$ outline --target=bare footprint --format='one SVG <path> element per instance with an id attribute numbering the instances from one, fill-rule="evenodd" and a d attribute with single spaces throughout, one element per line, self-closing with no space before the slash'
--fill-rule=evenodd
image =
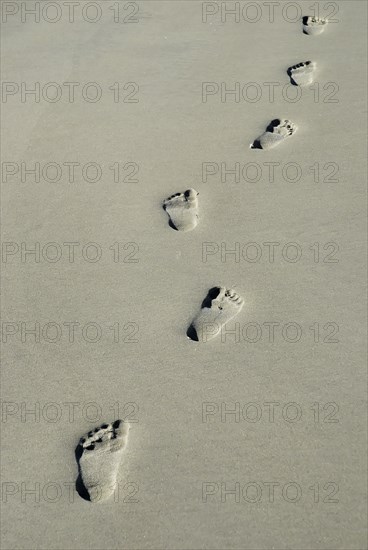
<path id="1" fill-rule="evenodd" d="M 314 79 L 316 64 L 311 61 L 305 61 L 307 62 L 302 62 L 290 67 L 287 72 L 290 78 L 291 84 L 298 86 L 306 86 L 312 83 Z"/>
<path id="2" fill-rule="evenodd" d="M 309 35 L 318 35 L 323 32 L 328 21 L 327 19 L 311 16 L 304 16 L 302 20 L 303 26 L 303 33 Z"/>
<path id="3" fill-rule="evenodd" d="M 193 189 L 189 189 L 183 193 L 177 193 L 171 196 L 164 201 L 163 206 L 164 210 L 168 213 L 170 220 L 170 226 L 174 229 L 185 232 L 194 229 L 198 223 L 198 192 Z"/>
<path id="4" fill-rule="evenodd" d="M 286 138 L 290 136 L 295 132 L 297 128 L 293 123 L 288 120 L 284 119 L 274 119 L 267 127 L 265 132 L 251 144 L 251 149 L 262 149 L 266 150 L 274 147 L 280 143 Z"/>
<path id="5" fill-rule="evenodd" d="M 78 490 L 78 479 L 77 482 L 78 493 L 93 502 L 103 501 L 111 496 L 115 489 L 118 470 L 122 455 L 127 442 L 129 428 L 129 424 L 121 420 L 117 420 L 111 424 L 104 424 L 82 437 L 76 450 L 76 457 L 78 462 L 80 473 L 80 480 L 83 485 Z"/>
<path id="6" fill-rule="evenodd" d="M 235 291 L 224 287 L 213 287 L 209 292 L 202 304 L 201 309 L 197 316 L 193 320 L 187 332 L 187 336 L 191 339 L 197 341 L 205 342 L 213 338 L 219 334 L 223 326 L 237 315 L 243 307 L 244 301 Z"/>

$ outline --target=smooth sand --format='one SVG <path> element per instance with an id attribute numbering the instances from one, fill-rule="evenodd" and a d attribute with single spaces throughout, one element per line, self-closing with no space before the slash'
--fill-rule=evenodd
<path id="1" fill-rule="evenodd" d="M 338 23 L 328 25 L 323 34 L 314 38 L 301 34 L 301 22 L 287 23 L 277 10 L 273 24 L 268 21 L 266 7 L 259 22 L 222 23 L 219 14 L 202 23 L 201 1 L 140 1 L 139 23 L 116 25 L 105 1 L 101 21 L 91 25 L 78 15 L 72 25 L 65 16 L 57 23 L 22 24 L 18 15 L 3 24 L 3 81 L 28 83 L 98 82 L 104 88 L 101 102 L 87 103 L 76 90 L 76 102 L 21 101 L 18 94 L 3 104 L 3 162 L 96 162 L 104 173 L 97 183 L 86 182 L 77 171 L 75 183 L 53 183 L 14 176 L 3 184 L 3 241 L 19 243 L 79 242 L 74 263 L 70 263 L 64 246 L 62 258 L 56 263 L 13 255 L 3 264 L 3 321 L 16 323 L 20 331 L 3 344 L 2 396 L 14 414 L 2 417 L 3 501 L 3 549 L 333 549 L 356 550 L 365 547 L 365 305 L 362 297 L 365 275 L 365 224 L 366 2 L 339 1 Z M 130 439 L 122 461 L 120 498 L 96 506 L 80 498 L 73 488 L 78 473 L 74 450 L 83 432 L 125 415 L 131 426 Z M 217 338 L 205 345 L 187 340 L 185 333 L 209 288 L 223 284 L 244 296 L 245 304 L 235 323 L 259 323 L 263 336 L 253 344 L 255 325 L 250 326 L 248 341 Z M 279 92 L 271 104 L 264 82 L 288 83 L 287 67 L 308 59 L 318 62 L 321 99 L 315 103 L 312 90 L 295 104 L 284 100 Z M 171 230 L 161 203 L 166 196 L 193 186 L 200 194 L 200 223 L 194 231 L 185 234 Z M 219 94 L 202 103 L 201 82 L 261 84 L 262 98 L 257 102 L 221 102 Z M 263 172 L 259 181 L 222 182 L 218 174 L 202 182 L 203 163 L 260 163 Z M 274 117 L 288 118 L 298 125 L 296 134 L 272 151 L 252 151 L 248 147 Z M 234 246 L 257 242 L 263 254 L 258 264 L 215 254 L 202 261 L 202 246 L 206 242 Z M 297 163 L 304 173 L 297 184 L 283 180 L 280 170 L 270 184 L 264 162 Z M 302 327 L 301 341 L 290 343 L 275 328 L 275 342 L 269 342 L 266 322 L 297 323 Z M 138 103 L 114 103 L 108 87 L 115 83 L 138 82 Z M 114 183 L 110 164 L 139 163 L 138 183 Z M 238 403 L 248 420 L 214 414 L 202 422 L 202 403 L 209 412 Z M 50 329 L 36 344 L 32 336 L 21 342 L 20 322 L 30 327 L 37 321 Z M 90 241 L 101 245 L 102 259 L 94 264 L 81 258 L 81 248 Z M 296 264 L 284 260 L 280 251 L 289 242 L 298 242 L 304 255 Z M 329 322 L 339 325 L 338 343 L 315 343 L 310 328 L 319 326 L 321 341 L 332 331 Z M 87 342 L 80 329 L 90 322 L 97 323 L 103 333 L 98 343 Z M 117 242 L 138 244 L 121 252 L 126 261 L 114 262 L 110 248 Z M 337 263 L 324 263 L 324 243 L 338 243 Z M 338 83 L 338 103 L 322 102 L 334 89 L 322 90 L 327 81 Z M 20 416 L 21 402 L 30 410 L 38 403 L 42 410 L 39 418 Z M 274 263 L 269 263 L 264 242 L 279 242 Z M 248 487 L 247 500 L 224 493 L 233 487 Z M 331 171 L 330 162 L 339 164 L 338 182 L 322 181 Z M 316 184 L 308 167 L 320 163 L 321 181 Z M 310 246 L 320 242 L 322 259 L 315 264 Z M 74 344 L 69 342 L 67 322 L 77 322 Z M 135 327 L 137 323 L 139 343 L 122 342 Z M 114 342 L 113 324 L 120 323 L 120 342 Z M 60 342 L 49 343 L 59 326 L 63 328 Z M 274 423 L 270 419 L 268 402 L 276 402 Z M 274 501 L 269 497 L 269 482 L 276 483 Z M 302 491 L 298 502 L 287 502 L 295 497 L 295 486 Z M 258 422 L 249 421 L 260 408 L 262 415 Z M 116 414 L 116 403 L 131 404 Z M 76 403 L 74 417 L 67 414 L 72 402 Z M 301 411 L 300 421 L 285 421 Z M 281 493 L 287 483 L 295 483 L 285 495 Z M 128 253 L 140 261 L 127 264 Z M 215 494 L 202 498 L 202 488 Z M 41 496 L 25 493 L 35 487 Z"/>

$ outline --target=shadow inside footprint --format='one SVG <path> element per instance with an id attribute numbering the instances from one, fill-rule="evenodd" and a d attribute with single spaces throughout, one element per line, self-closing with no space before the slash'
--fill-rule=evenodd
<path id="1" fill-rule="evenodd" d="M 199 341 L 198 335 L 197 332 L 192 324 L 191 324 L 186 333 L 187 337 L 193 341 Z"/>
<path id="2" fill-rule="evenodd" d="M 266 129 L 266 133 L 267 132 L 273 133 L 274 128 L 280 125 L 281 123 L 280 119 L 273 119 L 268 125 Z M 261 145 L 260 140 L 258 137 L 253 143 L 251 146 L 251 149 L 263 149 Z"/>
<path id="3" fill-rule="evenodd" d="M 281 123 L 280 119 L 275 119 L 274 120 L 273 119 L 267 127 L 265 131 L 273 133 L 274 128 L 279 126 Z"/>
<path id="4" fill-rule="evenodd" d="M 302 22 L 304 26 L 308 26 L 308 16 L 303 16 Z M 309 35 L 308 34 L 308 33 L 303 26 L 303 34 Z"/>
<path id="5" fill-rule="evenodd" d="M 91 500 L 88 492 L 84 484 L 81 476 L 80 463 L 80 459 L 84 452 L 83 447 L 79 444 L 78 444 L 75 450 L 75 456 L 78 466 L 78 476 L 77 478 L 75 487 L 77 492 L 82 499 L 89 501 Z"/>
<path id="6" fill-rule="evenodd" d="M 169 218 L 169 222 L 168 222 L 170 227 L 176 231 L 178 231 L 177 227 L 174 225 L 170 217 Z M 162 207 L 165 212 L 167 212 L 166 207 L 166 205 L 163 205 Z M 181 194 L 179 193 L 178 193 L 175 195 L 172 196 L 178 196 Z"/>
<path id="7" fill-rule="evenodd" d="M 171 219 L 169 219 L 169 226 L 176 231 L 178 231 L 177 227 L 174 225 Z"/>
<path id="8" fill-rule="evenodd" d="M 218 287 L 212 287 L 208 292 L 207 296 L 206 296 L 201 305 L 201 309 L 206 308 L 211 308 L 212 304 L 212 301 L 217 298 L 220 293 L 221 289 Z M 198 335 L 196 330 L 193 325 L 194 324 L 191 324 L 187 331 L 187 337 L 194 341 L 199 341 Z"/>
<path id="9" fill-rule="evenodd" d="M 298 85 L 295 81 L 292 76 L 292 71 L 290 67 L 287 71 L 287 73 L 290 79 L 290 83 L 295 86 L 299 86 Z"/>
<path id="10" fill-rule="evenodd" d="M 251 146 L 251 149 L 262 149 L 262 147 L 260 143 L 259 139 L 256 139 Z"/>
<path id="11" fill-rule="evenodd" d="M 221 289 L 218 287 L 214 287 L 209 290 L 207 295 L 203 301 L 201 305 L 201 309 L 206 308 L 211 308 L 212 304 L 212 301 L 217 298 L 220 293 Z"/>

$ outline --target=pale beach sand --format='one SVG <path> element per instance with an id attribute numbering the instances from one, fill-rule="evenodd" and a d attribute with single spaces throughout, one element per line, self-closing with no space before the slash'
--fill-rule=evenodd
<path id="1" fill-rule="evenodd" d="M 281 16 L 287 2 L 280 1 L 272 22 L 262 1 L 259 22 L 221 20 L 221 9 L 203 21 L 202 10 L 216 10 L 216 4 L 193 1 L 142 1 L 135 3 L 100 1 L 101 19 L 93 23 L 82 19 L 81 1 L 72 24 L 61 1 L 61 20 L 51 24 L 43 13 L 39 23 L 21 20 L 22 2 L 9 2 L 20 10 L 2 23 L 2 77 L 8 93 L 2 104 L 2 231 L 3 252 L 2 439 L 2 548 L 7 549 L 176 549 L 237 549 L 360 550 L 366 547 L 366 347 L 365 285 L 366 113 L 366 1 L 338 1 L 336 18 L 317 36 L 303 35 L 301 18 L 292 23 Z M 118 418 L 127 419 L 131 428 L 118 475 L 119 491 L 112 500 L 95 504 L 80 498 L 74 487 L 79 472 L 74 451 L 82 434 Z M 226 327 L 229 332 L 204 343 L 189 340 L 185 334 L 210 288 L 217 286 L 233 289 L 245 300 L 242 310 Z M 166 197 L 192 188 L 199 192 L 199 223 L 190 233 L 172 230 L 161 204 Z M 290 80 L 286 69 L 309 59 L 317 64 L 315 83 L 294 103 L 281 93 Z M 291 120 L 298 130 L 272 150 L 251 150 L 250 145 L 275 118 Z M 124 18 L 138 6 L 137 23 L 115 23 L 112 7 L 118 5 Z M 221 82 L 232 90 L 237 82 L 248 96 L 221 95 Z M 29 89 L 40 82 L 40 100 L 21 95 L 22 83 Z M 40 182 L 22 170 L 22 161 L 29 168 L 40 162 Z M 240 181 L 223 172 L 239 163 Z M 88 82 L 96 82 L 102 98 L 91 103 L 96 87 L 84 88 Z M 292 2 L 307 16 L 312 2 Z M 75 182 L 68 181 L 68 163 L 75 162 Z M 211 83 L 213 94 L 202 98 L 202 83 Z M 69 100 L 67 83 L 75 83 L 75 102 Z M 40 246 L 39 259 L 23 251 Z M 113 181 L 116 164 L 120 164 L 120 182 Z M 49 98 L 60 89 L 63 96 L 53 103 Z M 59 166 L 62 173 L 59 182 L 51 182 Z M 269 98 L 270 83 L 275 83 L 274 102 Z M 119 101 L 113 101 L 117 81 L 120 85 Z M 39 335 L 25 334 L 39 323 Z M 276 168 L 274 181 L 269 177 L 270 163 Z M 92 183 L 95 169 L 102 171 L 100 179 Z M 283 93 L 301 93 L 295 85 Z M 57 17 L 50 6 L 47 18 Z M 328 15 L 320 2 L 321 17 Z M 74 262 L 68 253 L 74 247 Z"/>

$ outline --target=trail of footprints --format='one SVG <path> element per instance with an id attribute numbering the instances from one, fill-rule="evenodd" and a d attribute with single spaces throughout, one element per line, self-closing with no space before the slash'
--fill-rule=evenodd
<path id="1" fill-rule="evenodd" d="M 92 502 L 101 502 L 109 498 L 115 490 L 119 466 L 127 443 L 129 428 L 129 424 L 119 419 L 110 424 L 104 424 L 82 437 L 76 449 L 76 457 L 79 469 L 79 477 L 77 481 L 77 488 L 80 495 Z M 216 337 L 221 331 L 222 327 L 236 316 L 241 310 L 244 304 L 244 299 L 233 290 L 221 286 L 210 289 L 187 331 L 187 337 L 193 341 L 206 342 Z M 195 229 L 199 221 L 198 208 L 198 192 L 191 188 L 183 192 L 176 193 L 163 201 L 163 207 L 168 215 L 170 228 L 184 233 Z M 290 120 L 277 118 L 270 122 L 263 133 L 251 145 L 251 149 L 269 150 L 293 136 L 297 128 Z M 305 61 L 289 67 L 287 73 L 292 84 L 301 87 L 313 83 L 317 64 L 311 61 Z M 313 36 L 322 33 L 327 23 L 326 19 L 306 15 L 302 21 L 304 34 Z"/>

